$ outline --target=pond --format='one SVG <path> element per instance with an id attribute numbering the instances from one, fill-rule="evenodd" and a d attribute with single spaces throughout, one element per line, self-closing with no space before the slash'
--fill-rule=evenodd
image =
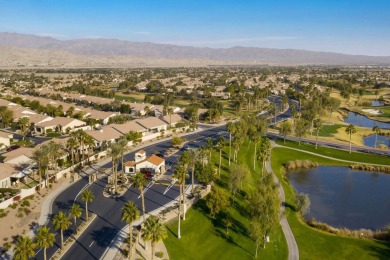
<path id="1" fill-rule="evenodd" d="M 372 100 L 371 102 L 371 106 L 374 107 L 384 106 L 384 102 L 376 100 Z"/>
<path id="2" fill-rule="evenodd" d="M 358 229 L 363 228 L 375 230 L 383 227 L 390 223 L 390 175 L 370 172 L 353 170 L 347 167 L 331 166 L 321 166 L 311 169 L 300 169 L 292 171 L 287 174 L 291 184 L 297 192 L 305 193 L 309 195 L 311 202 L 310 212 L 304 218 L 309 219 L 313 218 L 317 220 L 339 228 L 345 227 L 349 229 Z"/>
<path id="3" fill-rule="evenodd" d="M 390 136 L 377 135 L 377 146 L 381 145 L 382 144 L 388 146 L 386 147 L 390 147 Z M 366 146 L 376 147 L 375 146 L 375 134 L 371 135 L 370 135 L 363 138 L 364 144 Z"/>
<path id="4" fill-rule="evenodd" d="M 372 129 L 373 127 L 377 125 L 378 126 L 382 129 L 390 129 L 390 123 L 386 123 L 370 119 L 365 116 L 353 112 L 349 112 L 347 117 L 344 118 L 344 122 L 358 126 L 367 127 Z"/>

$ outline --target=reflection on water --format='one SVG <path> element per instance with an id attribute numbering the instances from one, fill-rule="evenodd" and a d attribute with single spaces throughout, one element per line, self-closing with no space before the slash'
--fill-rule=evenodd
<path id="1" fill-rule="evenodd" d="M 388 148 L 390 145 L 390 136 L 386 136 L 378 135 L 377 138 L 377 147 L 382 144 L 387 146 Z M 364 145 L 367 146 L 375 147 L 375 134 L 363 138 L 364 142 Z"/>
<path id="2" fill-rule="evenodd" d="M 372 100 L 371 102 L 371 106 L 373 107 L 384 106 L 384 102 L 376 100 Z"/>
<path id="3" fill-rule="evenodd" d="M 306 219 L 315 219 L 335 227 L 345 227 L 351 229 L 358 229 L 362 228 L 375 229 L 381 228 L 390 223 L 390 175 L 370 172 L 352 170 L 347 167 L 327 166 L 321 166 L 311 169 L 301 169 L 290 172 L 288 175 L 290 182 L 297 192 L 302 192 L 309 195 L 311 202 L 310 212 L 306 215 Z"/>
<path id="4" fill-rule="evenodd" d="M 355 125 L 365 127 L 371 128 L 372 129 L 376 125 L 383 129 L 390 129 L 390 125 L 389 123 L 385 123 L 370 119 L 362 115 L 357 114 L 352 112 L 349 112 L 347 117 L 344 118 L 344 122 Z"/>

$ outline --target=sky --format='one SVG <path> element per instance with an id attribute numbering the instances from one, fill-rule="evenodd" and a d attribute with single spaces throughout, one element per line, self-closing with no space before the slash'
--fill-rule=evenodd
<path id="1" fill-rule="evenodd" d="M 237 46 L 298 49 L 379 56 L 390 56 L 390 0 L 272 0 L 266 1 L 238 0 L 234 1 L 228 0 L 111 0 L 0 0 L 0 32 L 11 32 L 53 37 L 62 40 L 86 38 L 106 38 L 201 47 L 222 48 Z"/>

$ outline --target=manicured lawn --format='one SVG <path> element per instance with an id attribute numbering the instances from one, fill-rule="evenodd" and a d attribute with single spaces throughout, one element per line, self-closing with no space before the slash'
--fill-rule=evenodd
<path id="1" fill-rule="evenodd" d="M 370 163 L 379 164 L 390 165 L 390 161 L 388 157 L 376 155 L 368 154 L 353 152 L 350 155 L 349 151 L 341 150 L 334 149 L 320 146 L 316 150 L 314 145 L 309 144 L 301 142 L 301 146 L 296 142 L 286 140 L 285 144 L 281 139 L 275 141 L 281 145 L 295 148 L 316 153 L 319 154 L 335 158 L 364 163 Z"/>
<path id="2" fill-rule="evenodd" d="M 319 164 L 332 165 L 343 165 L 341 163 L 301 152 L 295 151 L 292 154 L 291 150 L 283 148 L 273 148 L 271 159 L 273 170 L 281 181 L 285 192 L 287 205 L 286 212 L 287 217 L 298 245 L 300 255 L 300 259 L 390 259 L 390 243 L 381 241 L 341 237 L 322 232 L 314 229 L 301 222 L 294 209 L 293 197 L 294 191 L 290 184 L 283 180 L 279 170 L 283 164 L 290 160 L 305 159 L 318 162 Z"/>
<path id="3" fill-rule="evenodd" d="M 122 100 L 128 101 L 133 103 L 135 102 L 139 103 L 141 102 L 142 104 L 143 100 L 144 99 L 140 96 L 142 95 L 137 94 L 133 95 L 129 94 L 130 95 L 120 95 L 116 94 L 115 97 L 116 100 L 124 101 Z"/>
<path id="4" fill-rule="evenodd" d="M 230 205 L 226 210 L 233 220 L 233 224 L 227 235 L 226 230 L 222 223 L 220 215 L 214 219 L 210 217 L 204 200 L 199 201 L 196 205 L 187 212 L 186 220 L 182 221 L 181 232 L 182 238 L 177 240 L 177 222 L 176 220 L 168 224 L 168 237 L 164 242 L 168 250 L 170 258 L 174 260 L 179 259 L 254 259 L 255 246 L 249 235 L 249 220 L 245 215 L 245 193 L 253 189 L 257 179 L 260 177 L 260 167 L 257 162 L 256 171 L 252 171 L 244 183 L 243 188 L 244 192 L 236 195 L 234 205 Z M 287 259 L 287 246 L 281 228 L 278 228 L 270 237 L 271 242 L 268 242 L 265 249 L 259 248 L 259 252 L 258 259 Z M 239 162 L 247 165 L 253 170 L 253 144 L 244 143 L 239 153 Z M 229 149 L 226 148 L 223 155 L 223 160 L 221 180 L 217 184 L 226 188 L 226 184 L 228 161 L 227 154 Z M 214 152 L 213 157 L 213 161 L 218 162 L 218 153 Z"/>
<path id="5" fill-rule="evenodd" d="M 343 125 L 337 124 L 333 125 L 323 125 L 319 132 L 319 136 L 326 137 L 331 137 L 337 134 L 339 128 L 343 127 Z M 314 134 L 316 134 L 315 131 Z"/>

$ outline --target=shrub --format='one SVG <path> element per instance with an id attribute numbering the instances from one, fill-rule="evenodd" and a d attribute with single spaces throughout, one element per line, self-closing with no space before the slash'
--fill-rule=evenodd
<path id="1" fill-rule="evenodd" d="M 29 207 L 30 206 L 30 202 L 28 200 L 24 199 L 21 201 L 21 206 L 24 207 Z"/>
<path id="2" fill-rule="evenodd" d="M 9 206 L 13 209 L 14 209 L 19 205 L 16 203 L 14 203 Z"/>
<path id="3" fill-rule="evenodd" d="M 163 258 L 164 254 L 163 252 L 159 251 L 160 252 L 156 252 L 155 255 L 155 256 L 159 258 Z"/>
<path id="4" fill-rule="evenodd" d="M 317 162 L 313 162 L 309 160 L 296 160 L 294 161 L 288 161 L 286 164 L 287 171 L 288 170 L 292 170 L 301 168 L 308 169 L 310 168 L 314 168 L 318 166 L 318 164 Z"/>

